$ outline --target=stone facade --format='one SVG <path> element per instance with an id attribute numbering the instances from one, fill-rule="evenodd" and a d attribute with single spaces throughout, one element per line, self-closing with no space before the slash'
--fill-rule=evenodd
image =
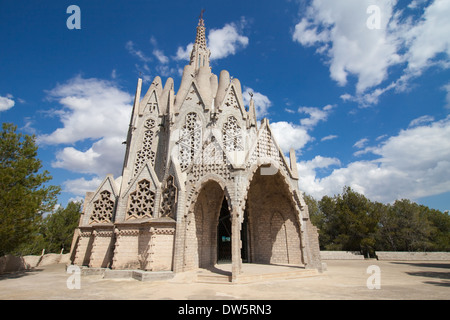
<path id="1" fill-rule="evenodd" d="M 224 70 L 219 77 L 212 73 L 209 64 L 210 52 L 206 44 L 204 21 L 200 18 L 189 65 L 185 66 L 179 90 L 175 92 L 173 79 L 169 78 L 163 87 L 160 77 L 156 77 L 141 100 L 142 82 L 139 78 L 126 143 L 126 153 L 121 177 L 115 179 L 109 174 L 95 192 L 87 192 L 84 207 L 73 245 L 73 264 L 116 269 L 167 270 L 181 272 L 214 265 L 220 260 L 232 262 L 232 278 L 237 279 L 243 262 L 303 265 L 307 268 L 321 269 L 317 230 L 311 223 L 306 205 L 298 188 L 298 176 L 294 150 L 290 151 L 289 160 L 285 157 L 274 138 L 267 118 L 257 123 L 254 101 L 250 100 L 248 110 L 244 104 L 240 82 Z"/>

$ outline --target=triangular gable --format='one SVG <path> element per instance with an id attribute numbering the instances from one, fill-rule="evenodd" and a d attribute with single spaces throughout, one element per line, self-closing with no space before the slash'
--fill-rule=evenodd
<path id="1" fill-rule="evenodd" d="M 257 133 L 257 137 L 255 141 L 251 147 L 249 152 L 247 156 L 247 162 L 251 164 L 257 162 L 258 158 L 269 158 L 274 160 L 278 162 L 281 168 L 284 168 L 288 173 L 290 177 L 295 178 L 292 173 L 290 166 L 287 162 L 281 149 L 275 139 L 270 128 L 269 123 L 267 119 L 263 119 L 260 127 Z"/>
<path id="2" fill-rule="evenodd" d="M 139 116 L 141 116 L 145 113 L 149 112 L 154 114 L 159 115 L 160 111 L 160 106 L 156 88 L 153 88 L 148 96 L 144 97 L 139 106 Z"/>
<path id="3" fill-rule="evenodd" d="M 158 109 L 157 114 L 159 114 L 159 101 L 158 97 L 160 97 L 163 89 L 162 87 L 162 83 L 160 77 L 156 77 L 150 86 L 147 92 L 144 97 L 141 101 L 139 105 L 139 109 L 138 114 L 141 115 L 143 114 L 146 107 L 149 103 L 156 103 L 157 109 Z"/>
<path id="4" fill-rule="evenodd" d="M 131 192 L 135 191 L 138 182 L 144 179 L 150 181 L 151 187 L 155 192 L 160 186 L 160 182 L 152 166 L 147 162 L 138 172 L 135 176 L 134 176 L 125 192 L 122 194 L 122 198 L 123 198 L 127 197 L 130 193 Z"/>
<path id="5" fill-rule="evenodd" d="M 101 192 L 106 190 L 112 193 L 112 194 L 115 198 L 118 195 L 117 188 L 114 178 L 112 174 L 108 174 L 101 183 L 94 193 L 93 197 L 91 198 L 90 202 L 96 201 L 98 197 Z"/>
<path id="6" fill-rule="evenodd" d="M 221 111 L 225 110 L 225 108 L 229 107 L 233 107 L 239 110 L 240 110 L 242 117 L 243 121 L 247 119 L 247 112 L 245 109 L 245 107 L 242 99 L 242 95 L 238 94 L 237 95 L 238 91 L 234 83 L 231 83 L 228 88 L 221 104 L 220 105 L 219 110 Z"/>
<path id="7" fill-rule="evenodd" d="M 105 197 L 110 204 L 110 215 L 109 220 L 112 216 L 112 211 L 114 208 L 116 198 L 118 194 L 118 189 L 112 174 L 108 174 L 100 184 L 87 203 L 84 204 L 85 211 L 82 224 L 87 225 L 91 223 L 98 223 L 97 219 L 91 220 L 91 218 L 95 213 L 95 203 L 98 201 L 103 201 L 102 197 L 102 193 L 106 191 L 109 196 Z M 103 221 L 106 222 L 111 222 L 109 221 Z"/>
<path id="8" fill-rule="evenodd" d="M 203 107 L 206 111 L 210 107 L 207 99 L 203 96 L 198 88 L 198 84 L 196 80 L 194 78 L 189 86 L 189 88 L 184 94 L 184 96 L 178 97 L 177 95 L 177 102 L 180 98 L 182 102 L 180 106 L 179 104 L 179 109 L 181 109 L 186 102 L 187 101 L 196 100 L 198 105 L 203 105 Z"/>

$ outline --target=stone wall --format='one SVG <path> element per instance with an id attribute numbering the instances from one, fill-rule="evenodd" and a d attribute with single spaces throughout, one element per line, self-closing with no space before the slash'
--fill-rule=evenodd
<path id="1" fill-rule="evenodd" d="M 70 254 L 55 254 L 51 253 L 40 256 L 35 256 L 33 255 L 17 257 L 12 255 L 8 255 L 0 257 L 0 274 L 4 273 L 15 272 L 19 271 L 30 270 L 37 267 L 50 265 L 59 263 L 64 264 L 70 263 Z"/>
<path id="2" fill-rule="evenodd" d="M 364 260 L 364 256 L 359 252 L 349 251 L 320 251 L 320 253 L 321 259 L 326 260 Z"/>
<path id="3" fill-rule="evenodd" d="M 377 251 L 376 254 L 378 260 L 386 260 L 409 261 L 433 261 L 431 260 L 440 261 L 450 261 L 450 252 L 395 252 Z"/>

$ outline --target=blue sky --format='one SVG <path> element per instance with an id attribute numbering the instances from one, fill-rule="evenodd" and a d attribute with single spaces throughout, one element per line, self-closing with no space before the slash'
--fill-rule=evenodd
<path id="1" fill-rule="evenodd" d="M 247 103 L 249 90 L 254 92 L 258 118 L 267 117 L 283 151 L 296 150 L 301 190 L 319 199 L 324 195 L 338 194 L 346 184 L 371 199 L 387 203 L 404 197 L 442 211 L 450 208 L 450 0 L 407 0 L 215 1 L 22 1 L 2 0 L 0 5 L 0 121 L 15 123 L 22 132 L 36 134 L 39 145 L 39 157 L 53 177 L 52 183 L 63 186 L 60 201 L 64 206 L 69 199 L 81 199 L 86 191 L 93 191 L 107 173 L 120 177 L 127 128 L 138 76 L 143 78 L 145 92 L 155 76 L 161 76 L 163 83 L 172 76 L 177 90 L 191 44 L 194 40 L 199 13 L 203 8 L 213 71 L 217 75 L 224 69 L 241 82 Z M 80 7 L 81 29 L 68 29 L 66 22 L 72 14 L 66 12 L 70 4 Z"/>

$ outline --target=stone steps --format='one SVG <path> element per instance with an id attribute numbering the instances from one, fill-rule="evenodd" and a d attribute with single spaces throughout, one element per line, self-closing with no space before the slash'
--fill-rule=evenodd
<path id="1" fill-rule="evenodd" d="M 266 269 L 260 267 L 259 270 L 244 271 L 239 275 L 238 275 L 236 283 L 241 284 L 257 282 L 272 281 L 283 280 L 298 279 L 306 277 L 310 277 L 319 275 L 318 269 L 311 269 L 293 268 L 290 270 L 286 270 L 286 268 L 276 268 L 270 266 Z M 205 283 L 228 284 L 232 282 L 231 272 L 216 271 L 202 270 L 197 273 L 196 280 L 197 283 Z"/>

